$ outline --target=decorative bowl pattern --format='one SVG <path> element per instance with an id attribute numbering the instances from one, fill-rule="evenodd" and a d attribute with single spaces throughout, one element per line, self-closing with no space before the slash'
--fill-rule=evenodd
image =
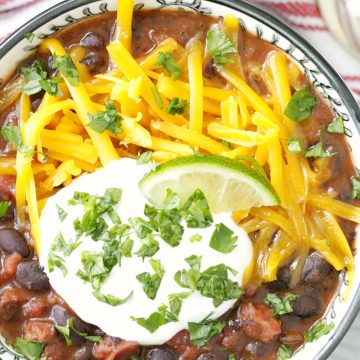
<path id="1" fill-rule="evenodd" d="M 220 16 L 232 11 L 239 19 L 240 23 L 243 28 L 282 50 L 300 66 L 308 78 L 324 98 L 328 100 L 336 113 L 342 116 L 346 122 L 346 133 L 356 166 L 360 169 L 360 110 L 350 92 L 339 76 L 311 45 L 285 25 L 261 10 L 240 0 L 215 0 L 211 1 L 193 0 L 136 0 L 136 9 L 147 8 L 180 8 L 187 11 L 193 11 L 205 14 Z M 43 39 L 70 24 L 87 17 L 116 10 L 116 0 L 69 0 L 55 6 L 36 17 L 21 28 L 0 46 L 0 78 L 6 78 L 14 68 L 16 64 L 15 60 L 20 61 L 29 55 Z M 347 302 L 341 302 L 340 296 L 347 284 L 345 275 L 341 273 L 341 280 L 337 294 L 325 315 L 326 321 L 334 321 L 335 329 L 328 335 L 313 343 L 306 344 L 294 355 L 293 359 L 326 359 L 341 340 L 355 318 L 360 307 L 360 256 L 355 255 L 355 264 L 356 268 L 354 283 Z M 0 342 L 0 360 L 18 360 L 24 358 L 14 353 L 6 344 Z M 33 32 L 36 36 L 31 46 L 24 39 L 25 32 Z"/>

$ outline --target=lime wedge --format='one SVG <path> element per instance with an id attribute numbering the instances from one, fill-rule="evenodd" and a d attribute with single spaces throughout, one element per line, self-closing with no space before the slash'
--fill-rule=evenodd
<path id="1" fill-rule="evenodd" d="M 278 205 L 280 201 L 278 196 L 267 178 L 259 172 L 239 161 L 215 155 L 194 155 L 174 159 L 159 165 L 156 170 L 146 174 L 139 184 L 144 195 L 150 203 L 156 206 L 161 207 L 164 202 L 168 189 L 170 189 L 179 195 L 184 202 L 196 189 L 200 189 L 206 197 L 209 203 L 211 210 L 215 212 L 229 212 L 249 209 L 253 207 Z"/>

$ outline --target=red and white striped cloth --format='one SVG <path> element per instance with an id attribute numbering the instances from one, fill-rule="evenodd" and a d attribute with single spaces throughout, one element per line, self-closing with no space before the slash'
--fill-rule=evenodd
<path id="1" fill-rule="evenodd" d="M 341 75 L 348 85 L 360 105 L 360 61 L 346 51 L 332 36 L 321 17 L 320 12 L 316 4 L 315 0 L 248 0 L 248 1 L 266 9 L 275 14 L 304 36 L 333 66 Z M 0 0 L 0 42 L 2 41 L 20 26 L 42 11 L 61 1 L 62 0 Z"/>

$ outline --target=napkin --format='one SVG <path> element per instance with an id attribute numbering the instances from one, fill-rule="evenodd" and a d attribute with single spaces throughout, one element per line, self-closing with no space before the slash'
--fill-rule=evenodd
<path id="1" fill-rule="evenodd" d="M 288 24 L 306 38 L 315 48 L 319 50 L 343 78 L 354 95 L 360 105 L 360 62 L 343 48 L 332 36 L 328 30 L 323 20 L 316 4 L 315 0 L 251 0 L 248 1 L 271 12 Z M 0 0 L 0 42 L 7 38 L 10 34 L 37 14 L 60 2 L 60 0 Z"/>

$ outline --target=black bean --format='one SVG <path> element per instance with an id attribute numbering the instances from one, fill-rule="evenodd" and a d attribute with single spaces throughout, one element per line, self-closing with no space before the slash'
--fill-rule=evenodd
<path id="1" fill-rule="evenodd" d="M 3 251 L 10 254 L 16 252 L 25 257 L 29 256 L 30 252 L 25 240 L 23 236 L 19 232 L 14 229 L 10 228 L 2 228 L 0 231 L 0 246 Z"/>
<path id="2" fill-rule="evenodd" d="M 92 352 L 93 344 L 91 343 L 87 343 L 87 344 L 79 349 L 80 350 L 77 350 L 73 356 L 73 359 L 76 360 L 91 360 L 92 358 Z"/>
<path id="3" fill-rule="evenodd" d="M 90 326 L 81 320 L 75 317 L 66 309 L 59 305 L 55 305 L 52 310 L 51 315 L 57 325 L 62 326 L 66 326 L 67 320 L 72 318 L 74 327 L 78 332 L 83 333 L 90 333 Z M 85 342 L 85 340 L 75 332 L 71 331 L 70 335 L 71 341 L 72 339 L 73 344 L 81 344 Z"/>
<path id="4" fill-rule="evenodd" d="M 27 261 L 19 264 L 15 275 L 16 282 L 23 288 L 32 291 L 42 291 L 49 290 L 50 287 L 49 280 L 46 274 L 43 270 L 43 268 L 39 265 L 37 261 Z"/>
<path id="5" fill-rule="evenodd" d="M 202 73 L 203 71 L 203 76 L 210 79 L 215 77 L 216 75 L 216 73 L 213 60 L 212 58 L 204 62 Z"/>
<path id="6" fill-rule="evenodd" d="M 88 48 L 93 49 L 99 50 L 104 48 L 105 47 L 105 43 L 103 38 L 100 36 L 91 32 L 88 32 L 88 33 L 84 35 L 82 39 L 80 41 L 80 45 Z"/>
<path id="7" fill-rule="evenodd" d="M 94 53 L 89 53 L 81 62 L 81 64 L 88 66 L 88 67 L 91 72 L 95 72 L 101 67 L 105 64 L 105 59 L 101 55 Z"/>
<path id="8" fill-rule="evenodd" d="M 327 275 L 328 275 L 332 268 L 330 264 L 326 262 L 326 260 L 317 253 L 313 251 L 308 257 L 305 262 L 302 272 L 302 278 L 303 282 L 311 284 L 317 284 L 323 281 Z"/>
<path id="9" fill-rule="evenodd" d="M 210 353 L 205 353 L 207 354 L 203 354 L 199 356 L 196 360 L 216 360 L 216 356 L 215 355 Z"/>
<path id="10" fill-rule="evenodd" d="M 277 275 L 277 280 L 275 280 L 266 284 L 267 287 L 272 290 L 277 291 L 284 290 L 288 288 L 288 285 L 290 281 L 290 271 L 288 267 L 283 267 L 278 270 Z"/>
<path id="11" fill-rule="evenodd" d="M 321 304 L 320 300 L 316 297 L 309 295 L 301 295 L 294 301 L 290 302 L 291 306 L 293 310 L 293 314 L 302 317 L 308 317 L 312 316 L 317 315 L 320 313 L 321 308 Z"/>
<path id="12" fill-rule="evenodd" d="M 147 360 L 175 360 L 176 358 L 172 352 L 170 350 L 166 349 L 154 349 L 150 351 L 147 356 Z"/>

